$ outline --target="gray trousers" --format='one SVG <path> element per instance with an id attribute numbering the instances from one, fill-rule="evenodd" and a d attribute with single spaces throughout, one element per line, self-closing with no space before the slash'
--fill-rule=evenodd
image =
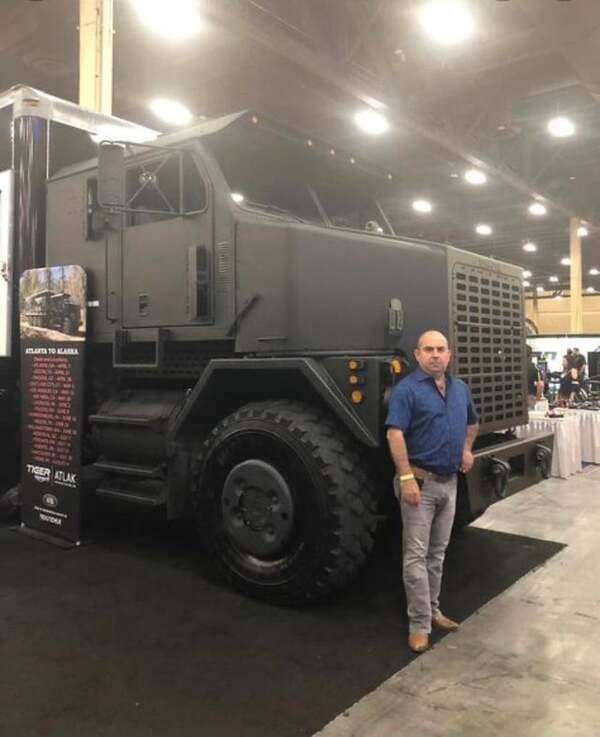
<path id="1" fill-rule="evenodd" d="M 424 480 L 421 490 L 421 500 L 417 507 L 400 502 L 403 526 L 403 577 L 408 606 L 409 632 L 431 633 L 431 620 L 439 611 L 439 599 L 444 559 L 453 524 L 456 504 L 456 476 L 452 476 L 446 481 L 441 482 L 431 479 Z"/>

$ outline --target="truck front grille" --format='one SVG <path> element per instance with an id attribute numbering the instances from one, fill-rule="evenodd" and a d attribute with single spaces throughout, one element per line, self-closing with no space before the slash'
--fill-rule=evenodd
<path id="1" fill-rule="evenodd" d="M 485 431 L 506 428 L 527 422 L 525 348 L 522 299 L 522 288 L 518 278 L 463 264 L 455 264 L 452 276 L 452 292 L 455 362 L 456 374 L 468 383 Z"/>

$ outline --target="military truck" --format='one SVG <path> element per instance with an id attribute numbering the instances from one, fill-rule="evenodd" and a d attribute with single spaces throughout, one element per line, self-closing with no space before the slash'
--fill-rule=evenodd
<path id="1" fill-rule="evenodd" d="M 71 300 L 70 294 L 63 292 L 56 292 L 46 289 L 37 292 L 26 298 L 25 310 L 22 314 L 29 325 L 42 328 L 55 330 L 68 335 L 77 335 L 81 321 L 81 308 Z"/>
<path id="2" fill-rule="evenodd" d="M 304 602 L 323 598 L 350 583 L 372 549 L 381 501 L 391 494 L 392 469 L 387 453 L 384 424 L 390 390 L 410 369 L 412 349 L 421 331 L 434 327 L 448 335 L 454 351 L 452 370 L 467 381 L 483 421 L 473 471 L 459 479 L 459 515 L 467 523 L 493 503 L 534 483 L 549 472 L 551 439 L 516 440 L 510 429 L 527 421 L 522 275 L 520 268 L 444 245 L 401 237 L 392 228 L 383 203 L 394 194 L 389 173 L 249 112 L 239 112 L 143 143 L 135 127 L 115 119 L 108 119 L 33 90 L 19 88 L 11 92 L 16 203 L 30 193 L 14 239 L 14 274 L 29 266 L 79 264 L 86 270 L 89 285 L 87 398 L 89 465 L 97 476 L 95 494 L 139 505 L 163 508 L 169 519 L 192 513 L 207 548 L 231 582 L 245 592 L 275 601 Z M 98 149 L 88 133 L 108 139 Z M 39 161 L 49 154 L 49 172 Z"/>

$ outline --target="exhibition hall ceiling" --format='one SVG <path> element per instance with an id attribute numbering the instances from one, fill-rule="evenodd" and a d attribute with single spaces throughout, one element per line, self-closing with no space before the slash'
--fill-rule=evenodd
<path id="1" fill-rule="evenodd" d="M 197 116 L 213 116 L 250 107 L 352 156 L 366 158 L 393 176 L 385 202 L 397 233 L 447 242 L 518 264 L 532 272 L 531 287 L 568 285 L 568 265 L 560 264 L 569 251 L 569 217 L 577 215 L 588 223 L 589 236 L 583 238 L 584 286 L 600 289 L 600 276 L 588 272 L 600 268 L 600 7 L 598 0 L 459 0 L 471 15 L 472 27 L 467 39 L 451 44 L 435 42 L 424 30 L 422 13 L 426 0 L 196 0 L 199 28 L 186 39 L 174 39 L 155 33 L 141 19 L 135 0 L 115 0 L 114 73 L 113 113 L 152 127 L 167 130 L 147 108 L 156 96 L 179 100 Z M 79 0 L 1 0 L 0 11 L 0 89 L 20 82 L 77 101 Z M 357 111 L 373 109 L 386 116 L 390 129 L 376 136 L 362 132 L 354 122 Z M 567 117 L 576 127 L 572 136 L 556 137 L 547 132 L 550 119 Z M 470 167 L 485 173 L 487 182 L 470 185 L 463 176 Z M 416 212 L 412 205 L 417 198 L 431 202 L 431 212 Z M 546 215 L 532 215 L 527 208 L 536 200 L 546 205 Z M 180 1 L 166 3 L 174 14 Z M 525 243 L 534 243 L 538 250 L 523 250 Z"/>

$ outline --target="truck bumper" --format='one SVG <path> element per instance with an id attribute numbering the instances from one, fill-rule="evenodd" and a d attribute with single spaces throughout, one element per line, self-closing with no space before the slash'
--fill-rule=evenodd
<path id="1" fill-rule="evenodd" d="M 460 479 L 469 509 L 468 516 L 471 521 L 482 514 L 490 505 L 537 483 L 550 475 L 554 436 L 545 432 L 523 439 L 515 439 L 485 448 L 475 453 L 475 462 L 471 471 Z"/>

